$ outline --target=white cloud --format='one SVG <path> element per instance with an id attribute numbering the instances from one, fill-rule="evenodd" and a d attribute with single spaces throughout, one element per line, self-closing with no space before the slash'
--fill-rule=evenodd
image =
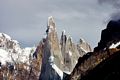
<path id="1" fill-rule="evenodd" d="M 4 32 L 8 34 L 8 35 L 12 35 L 15 39 L 20 39 L 18 40 L 25 44 L 25 46 L 28 46 L 30 43 L 33 44 L 37 42 L 38 42 L 45 32 L 45 31 L 47 24 L 47 17 L 52 15 L 53 17 L 54 15 L 57 27 L 57 31 L 59 32 L 59 36 L 64 28 L 68 34 L 72 35 L 72 36 L 75 41 L 79 41 L 78 40 L 81 36 L 87 40 L 92 46 L 96 46 L 97 42 L 99 41 L 100 37 L 101 30 L 105 27 L 104 22 L 107 21 L 107 20 L 112 12 L 114 12 L 112 8 L 104 5 L 102 6 L 97 3 L 97 0 L 0 0 L 0 24 L 0 32 Z"/>

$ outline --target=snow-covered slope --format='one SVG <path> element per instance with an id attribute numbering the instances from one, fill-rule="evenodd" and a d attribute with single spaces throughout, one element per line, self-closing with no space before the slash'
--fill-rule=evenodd
<path id="1" fill-rule="evenodd" d="M 29 47 L 22 49 L 20 46 L 18 41 L 17 40 L 13 40 L 11 37 L 6 34 L 2 33 L 0 33 L 0 60 L 2 64 L 5 64 L 7 62 L 15 63 L 16 62 L 29 63 L 29 58 L 31 54 L 31 57 L 34 52 L 36 48 L 34 47 Z"/>
<path id="2" fill-rule="evenodd" d="M 3 65 L 4 64 L 8 61 L 11 61 L 9 54 L 8 56 L 9 53 L 3 49 L 0 49 L 0 63 L 1 61 Z"/>
<path id="3" fill-rule="evenodd" d="M 16 53 L 21 53 L 22 49 L 21 49 L 18 41 L 10 39 L 12 38 L 6 34 L 2 33 L 0 33 L 0 48 L 1 48 L 9 52 Z"/>
<path id="4" fill-rule="evenodd" d="M 119 46 L 120 45 L 120 41 L 115 44 L 113 42 L 112 45 L 108 48 L 112 49 L 110 48 L 115 48 Z"/>

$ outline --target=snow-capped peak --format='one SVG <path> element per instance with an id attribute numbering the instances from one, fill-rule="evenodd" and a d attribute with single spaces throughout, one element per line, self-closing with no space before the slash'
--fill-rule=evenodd
<path id="1" fill-rule="evenodd" d="M 0 33 L 0 37 L 4 37 L 10 40 L 11 40 L 11 37 L 4 33 Z"/>
<path id="2" fill-rule="evenodd" d="M 29 62 L 29 56 L 33 54 L 36 48 L 34 47 L 29 47 L 22 49 L 20 46 L 18 41 L 17 40 L 13 40 L 11 37 L 6 34 L 2 33 L 0 33 L 0 60 L 2 64 L 5 64 L 6 62 L 10 62 L 14 63 L 14 61 L 19 62 L 24 62 L 22 63 L 27 62 Z"/>

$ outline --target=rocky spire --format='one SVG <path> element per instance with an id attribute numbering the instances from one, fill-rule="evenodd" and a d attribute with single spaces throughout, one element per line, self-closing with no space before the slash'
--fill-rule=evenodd
<path id="1" fill-rule="evenodd" d="M 75 66 L 77 62 L 77 60 L 79 57 L 80 56 L 78 50 L 77 51 L 77 46 L 73 43 L 72 38 L 73 37 L 67 36 L 66 37 L 65 31 L 65 29 L 62 33 L 61 38 L 61 42 L 60 40 L 61 44 L 60 42 L 61 46 L 61 49 L 64 61 L 64 70 L 65 72 L 69 72 L 70 73 L 73 69 Z"/>
<path id="2" fill-rule="evenodd" d="M 57 70 L 58 69 L 62 70 L 63 68 L 62 69 L 63 63 L 62 54 L 60 49 L 59 42 L 56 29 L 54 18 L 51 16 L 52 17 L 48 17 L 48 23 L 46 32 L 47 34 L 46 40 L 44 46 L 43 56 L 42 61 L 42 65 L 40 77 L 40 80 L 59 80 L 62 78 L 59 76 L 62 76 L 62 74 L 60 75 L 56 73 L 57 71 L 55 70 L 53 65 L 57 66 Z"/>
<path id="3" fill-rule="evenodd" d="M 48 30 L 47 36 L 47 40 L 48 44 L 46 45 L 49 45 L 50 49 L 51 54 L 50 52 L 50 54 L 56 56 L 55 60 L 56 59 L 60 59 L 58 60 L 57 60 L 56 64 L 59 64 L 56 66 L 61 66 L 61 64 L 63 61 L 62 60 L 62 56 L 59 44 L 58 36 L 57 33 L 54 19 L 51 15 L 49 18 L 48 16 L 48 24 L 47 29 L 48 27 L 47 31 Z M 58 63 L 58 61 L 59 61 L 59 62 Z"/>
<path id="4" fill-rule="evenodd" d="M 77 46 L 73 43 L 72 38 L 73 37 L 68 36 L 67 39 L 65 47 L 66 47 L 65 56 L 64 55 L 65 58 L 64 59 L 66 68 L 65 68 L 65 72 L 67 70 L 67 71 L 71 72 L 75 66 L 79 57 L 80 57 L 80 55 L 77 49 Z M 66 69 L 67 68 L 68 68 L 68 70 Z"/>
<path id="5" fill-rule="evenodd" d="M 78 51 L 78 48 L 77 45 L 73 43 L 73 41 L 72 41 L 72 37 L 68 36 L 65 34 L 65 30 L 62 32 L 61 38 L 59 43 L 58 36 L 57 36 L 56 25 L 55 24 L 54 18 L 51 16 L 48 18 L 47 30 L 46 30 L 46 34 L 47 34 L 46 38 L 44 43 L 44 48 L 43 48 L 44 50 L 43 50 L 43 55 L 42 55 L 42 68 L 41 68 L 40 80 L 60 80 L 63 79 L 65 75 L 64 74 L 69 73 L 70 74 L 70 72 L 72 72 L 73 69 L 75 66 L 77 62 L 79 57 L 82 56 L 81 54 L 83 54 L 83 53 L 80 52 L 79 50 L 81 49 L 81 51 L 83 51 L 83 49 L 85 49 L 86 50 L 86 48 L 84 48 L 82 49 L 82 48 L 79 49 Z M 84 51 L 84 54 L 86 54 L 86 52 Z M 82 42 L 85 43 L 85 42 Z M 66 72 L 64 73 L 64 72 Z M 82 43 L 81 43 L 82 44 Z M 87 45 L 86 45 L 87 46 Z M 82 46 L 81 47 L 82 47 Z"/>
<path id="6" fill-rule="evenodd" d="M 90 52 L 92 52 L 91 46 L 86 42 L 85 41 L 85 40 L 81 38 L 79 41 L 78 45 L 77 43 L 77 48 L 79 52 L 81 57 L 87 53 Z"/>
<path id="7" fill-rule="evenodd" d="M 46 28 L 51 28 L 55 29 L 55 22 L 53 17 L 51 16 L 49 17 L 48 18 L 48 26 L 47 24 L 48 27 Z"/>

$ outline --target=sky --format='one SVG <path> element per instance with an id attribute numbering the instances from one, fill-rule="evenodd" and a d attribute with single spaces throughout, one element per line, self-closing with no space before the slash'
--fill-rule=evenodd
<path id="1" fill-rule="evenodd" d="M 78 42 L 80 38 L 82 38 L 89 43 L 92 47 L 93 48 L 97 45 L 100 40 L 101 32 L 101 30 L 105 29 L 108 22 L 112 19 L 116 19 L 120 18 L 118 17 L 120 9 L 120 0 L 110 0 L 0 0 L 0 31 L 1 33 L 5 33 L 9 35 L 14 39 L 18 40 L 23 47 L 37 45 L 44 35 L 47 27 L 47 21 L 49 16 L 53 16 L 55 20 L 58 33 L 59 37 L 60 37 L 62 31 L 65 30 L 66 30 L 66 34 L 71 36 L 72 37 L 74 42 Z"/>

